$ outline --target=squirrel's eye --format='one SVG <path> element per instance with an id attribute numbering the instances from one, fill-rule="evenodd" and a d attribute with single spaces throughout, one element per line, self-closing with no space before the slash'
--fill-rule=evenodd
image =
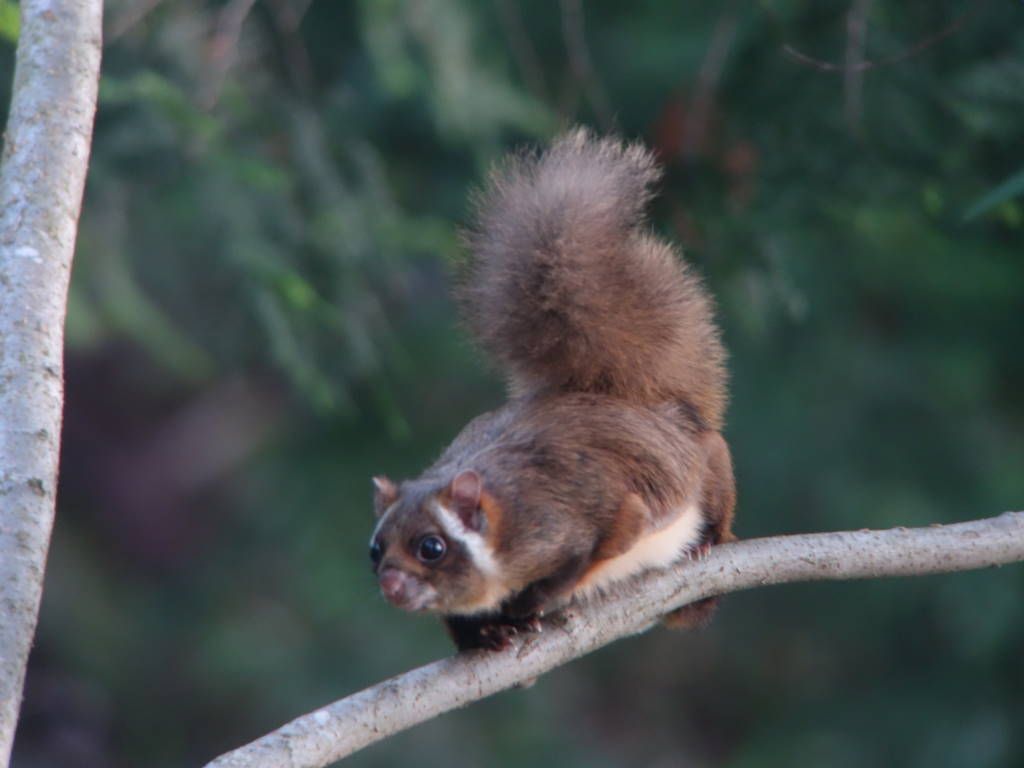
<path id="1" fill-rule="evenodd" d="M 435 535 L 429 535 L 421 539 L 418 548 L 418 556 L 421 561 L 428 562 L 433 562 L 438 560 L 443 557 L 446 551 L 447 547 L 445 540 L 439 536 Z"/>
<path id="2" fill-rule="evenodd" d="M 375 538 L 371 543 L 369 553 L 371 561 L 375 567 L 379 564 L 383 555 L 383 548 L 379 539 Z"/>

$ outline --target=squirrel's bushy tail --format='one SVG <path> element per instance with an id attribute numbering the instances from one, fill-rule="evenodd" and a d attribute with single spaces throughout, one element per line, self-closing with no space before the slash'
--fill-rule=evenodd
<path id="1" fill-rule="evenodd" d="M 590 392 L 614 395 L 635 402 L 683 401 L 703 426 L 719 429 L 726 401 L 724 355 L 710 300 L 700 281 L 678 257 L 673 248 L 647 231 L 644 210 L 660 173 L 651 154 L 639 145 L 594 137 L 579 128 L 558 139 L 543 154 L 517 157 L 498 168 L 478 201 L 476 224 L 468 234 L 471 257 L 460 291 L 465 317 L 473 332 L 506 372 L 517 395 L 540 391 Z"/>

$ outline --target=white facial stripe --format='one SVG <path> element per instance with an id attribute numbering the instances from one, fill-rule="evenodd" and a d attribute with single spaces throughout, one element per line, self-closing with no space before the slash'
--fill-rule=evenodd
<path id="1" fill-rule="evenodd" d="M 473 562 L 480 571 L 490 576 L 495 576 L 500 572 L 493 553 L 487 541 L 477 532 L 467 528 L 457 514 L 437 502 L 432 506 L 438 521 L 444 529 L 449 538 L 459 542 L 467 549 Z"/>
<path id="2" fill-rule="evenodd" d="M 377 538 L 378 534 L 389 515 L 395 510 L 398 504 L 396 501 L 382 514 L 377 523 L 370 538 L 370 545 L 372 545 L 373 541 Z"/>

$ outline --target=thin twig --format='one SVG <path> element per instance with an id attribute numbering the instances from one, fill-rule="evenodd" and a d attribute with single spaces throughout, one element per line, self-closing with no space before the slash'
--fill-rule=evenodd
<path id="1" fill-rule="evenodd" d="M 847 16 L 847 41 L 844 71 L 844 95 L 846 120 L 851 134 L 858 135 L 860 131 L 862 107 L 864 70 L 859 68 L 863 63 L 866 40 L 867 16 L 871 0 L 854 0 Z"/>
<path id="2" fill-rule="evenodd" d="M 548 93 L 542 67 L 537 54 L 524 25 L 519 0 L 496 0 L 498 16 L 511 53 L 521 77 L 531 93 L 539 100 L 546 101 Z"/>
<path id="3" fill-rule="evenodd" d="M 728 54 L 735 36 L 737 20 L 731 7 L 720 17 L 713 31 L 708 48 L 698 73 L 691 106 L 684 121 L 683 132 L 682 153 L 684 157 L 691 157 L 699 151 L 706 135 L 716 93 Z"/>
<path id="4" fill-rule="evenodd" d="M 603 87 L 595 72 L 589 52 L 586 39 L 583 10 L 581 0 L 560 0 L 563 36 L 571 71 L 575 80 L 584 90 L 596 117 L 604 130 L 609 131 L 614 128 L 613 114 Z"/>
<path id="5" fill-rule="evenodd" d="M 308 94 L 313 87 L 313 68 L 309 54 L 299 31 L 302 19 L 310 6 L 312 0 L 269 0 L 269 6 L 273 23 L 282 41 L 285 64 L 293 83 L 301 93 Z"/>
<path id="6" fill-rule="evenodd" d="M 893 55 L 874 60 L 863 60 L 857 66 L 856 71 L 862 71 L 889 66 L 908 60 L 956 33 L 986 6 L 985 0 L 978 0 L 946 26 L 919 40 L 907 48 Z M 805 66 L 824 72 L 845 74 L 849 71 L 846 65 L 810 56 L 786 41 L 780 46 L 783 53 L 792 60 Z M 781 29 L 782 25 L 773 9 L 766 3 L 761 3 L 761 7 L 767 12 L 777 28 Z"/>
<path id="7" fill-rule="evenodd" d="M 465 653 L 412 670 L 310 713 L 255 741 L 209 763 L 207 768 L 321 768 L 391 735 L 444 713 L 527 681 L 613 641 L 649 629 L 668 611 L 703 598 L 767 585 L 805 581 L 912 576 L 985 568 L 1024 560 L 1024 511 L 948 526 L 937 525 L 924 528 L 814 534 L 757 539 L 714 547 L 706 559 L 646 575 L 625 589 L 545 619 L 543 634 L 525 636 L 502 653 L 479 652 Z"/>
<path id="8" fill-rule="evenodd" d="M 199 97 L 199 102 L 205 109 L 210 109 L 217 103 L 228 73 L 236 62 L 238 55 L 238 46 L 243 25 L 257 0 L 229 0 L 217 17 L 214 32 L 208 46 L 210 63 L 210 71 Z"/>
<path id="9" fill-rule="evenodd" d="M 136 0 L 110 22 L 109 27 L 105 34 L 104 45 L 109 45 L 123 36 L 139 24 L 163 2 L 163 0 Z"/>

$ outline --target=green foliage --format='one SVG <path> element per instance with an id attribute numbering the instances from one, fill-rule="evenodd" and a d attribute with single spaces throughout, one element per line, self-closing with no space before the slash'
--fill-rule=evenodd
<path id="1" fill-rule="evenodd" d="M 20 7 L 11 0 L 0 0 L 0 38 L 11 43 L 16 43 L 20 32 Z"/>
<path id="2" fill-rule="evenodd" d="M 1008 222 L 1020 227 L 1020 212 L 1018 207 L 1008 205 L 1012 199 L 1024 194 L 1024 168 L 982 197 L 968 209 L 965 218 L 969 220 L 977 217 L 1000 206 L 1005 206 Z M 1010 213 L 1011 209 L 1014 213 Z"/>
<path id="3" fill-rule="evenodd" d="M 894 60 L 865 70 L 858 103 L 842 73 L 794 60 L 783 45 L 821 63 L 846 60 L 848 2 L 583 3 L 587 62 L 568 44 L 559 5 L 539 0 L 309 3 L 265 0 L 233 30 L 229 3 L 179 0 L 125 25 L 134 3 L 111 2 L 101 99 L 69 309 L 68 400 L 59 515 L 16 765 L 179 765 L 199 762 L 342 694 L 448 652 L 435 621 L 399 614 L 379 600 L 366 566 L 370 475 L 417 473 L 469 418 L 501 400 L 501 387 L 459 330 L 449 297 L 471 190 L 501 154 L 579 121 L 647 140 L 667 165 L 651 224 L 680 243 L 715 293 L 731 357 L 732 397 L 728 430 L 740 482 L 739 535 L 926 524 L 994 514 L 1024 499 L 1024 264 L 1021 235 L 1021 116 L 1024 111 L 1024 5 L 989 1 L 940 42 L 913 48 L 964 13 L 963 2 L 868 4 L 865 61 Z M 684 637 L 661 632 L 621 643 L 536 684 L 423 726 L 355 757 L 352 765 L 790 765 L 1016 765 L 1024 761 L 1024 573 L 1011 569 L 900 582 L 786 587 L 730 597 L 708 631 Z M 14 57 L 0 46 L 5 90 Z"/>

